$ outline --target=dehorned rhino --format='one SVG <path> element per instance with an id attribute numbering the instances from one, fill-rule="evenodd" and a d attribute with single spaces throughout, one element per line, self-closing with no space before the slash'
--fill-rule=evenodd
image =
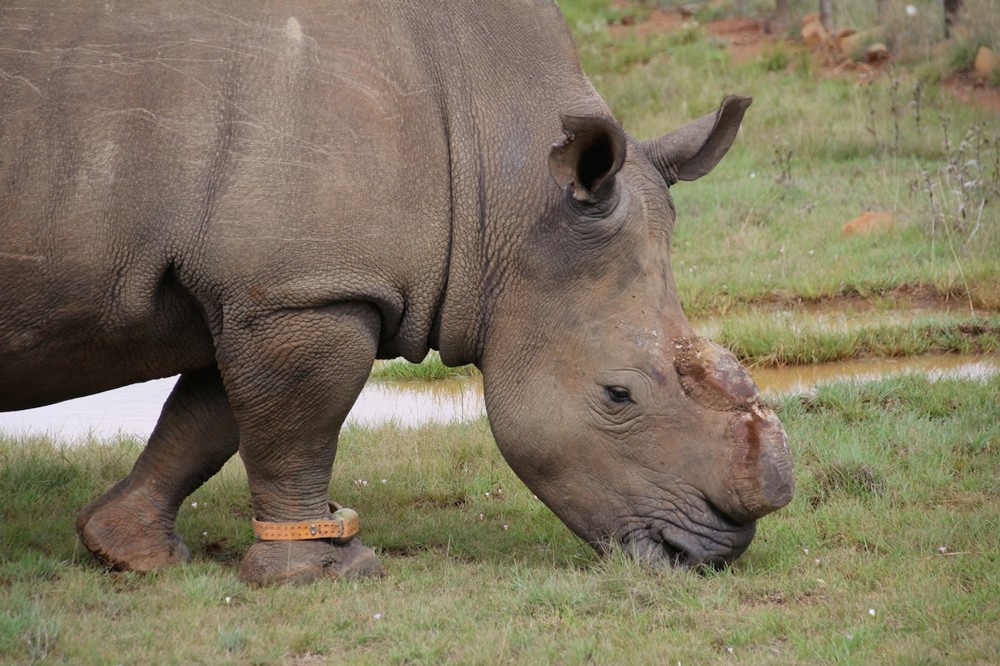
<path id="1" fill-rule="evenodd" d="M 670 238 L 676 215 L 668 187 L 709 173 L 734 142 L 749 98 L 727 97 L 718 110 L 656 140 L 638 141 L 624 132 L 581 70 L 568 29 L 555 3 L 536 0 L 465 2 L 186 0 L 72 2 L 27 0 L 0 8 L 0 410 L 23 409 L 159 377 L 181 375 L 133 472 L 77 516 L 78 533 L 87 548 L 109 566 L 145 571 L 189 557 L 173 523 L 182 500 L 238 452 L 245 466 L 256 519 L 279 530 L 329 522 L 328 489 L 338 433 L 376 358 L 421 359 L 434 348 L 448 364 L 475 363 L 482 372 L 489 421 L 502 454 L 526 485 L 579 536 L 600 550 L 618 544 L 641 559 L 697 565 L 730 562 L 750 545 L 757 519 L 791 501 L 792 465 L 784 429 L 733 355 L 694 333 L 681 309 L 670 267 Z M 256 541 L 244 558 L 240 575 L 252 584 L 381 572 L 377 556 L 357 540 L 298 538 Z"/>

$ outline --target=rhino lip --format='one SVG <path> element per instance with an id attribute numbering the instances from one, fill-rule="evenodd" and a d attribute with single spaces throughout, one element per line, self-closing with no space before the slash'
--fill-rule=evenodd
<path id="1" fill-rule="evenodd" d="M 648 520 L 643 527 L 633 530 L 621 540 L 627 551 L 640 560 L 655 564 L 671 565 L 685 568 L 705 566 L 716 568 L 734 561 L 747 549 L 756 531 L 756 522 L 736 523 L 708 502 L 703 502 L 697 521 L 688 516 L 681 518 L 663 515 Z"/>

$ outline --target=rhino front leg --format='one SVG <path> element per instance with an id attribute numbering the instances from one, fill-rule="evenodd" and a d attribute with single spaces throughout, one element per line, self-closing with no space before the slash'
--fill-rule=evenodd
<path id="1" fill-rule="evenodd" d="M 222 337 L 219 352 L 220 366 L 240 432 L 240 453 L 246 468 L 256 520 L 273 523 L 293 523 L 330 518 L 329 485 L 339 430 L 365 382 L 376 355 L 381 319 L 378 310 L 367 304 L 348 303 L 288 312 L 247 322 L 232 322 Z M 252 546 L 243 560 L 240 575 L 245 582 L 260 585 L 340 576 L 379 575 L 383 571 L 376 555 L 356 539 L 344 545 L 327 540 L 261 541 Z"/>
<path id="2" fill-rule="evenodd" d="M 144 571 L 176 564 L 189 559 L 189 551 L 173 527 L 181 501 L 221 468 L 237 450 L 239 441 L 236 424 L 217 370 L 213 367 L 181 376 L 168 399 L 148 443 L 129 475 L 105 494 L 81 510 L 77 518 L 77 530 L 82 542 L 98 559 L 114 569 Z"/>

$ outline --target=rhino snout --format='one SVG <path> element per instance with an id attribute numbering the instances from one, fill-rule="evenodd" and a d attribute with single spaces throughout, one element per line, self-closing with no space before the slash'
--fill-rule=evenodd
<path id="1" fill-rule="evenodd" d="M 729 482 L 732 501 L 726 502 L 726 513 L 733 519 L 743 523 L 748 523 L 790 503 L 794 490 L 793 466 L 787 436 L 779 419 L 770 409 L 762 406 L 756 384 L 732 353 L 704 338 L 686 338 L 675 341 L 675 365 L 682 388 L 695 402 L 713 411 L 735 414 L 729 426 Z"/>

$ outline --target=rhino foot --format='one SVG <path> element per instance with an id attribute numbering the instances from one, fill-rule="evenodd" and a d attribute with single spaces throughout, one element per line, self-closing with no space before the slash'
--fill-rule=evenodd
<path id="1" fill-rule="evenodd" d="M 139 498 L 112 491 L 83 508 L 78 514 L 76 524 L 77 532 L 83 544 L 97 559 L 110 568 L 117 570 L 144 572 L 176 565 L 190 560 L 190 553 L 180 536 L 173 531 L 173 521 L 163 516 L 159 510 Z"/>
<path id="2" fill-rule="evenodd" d="M 337 544 L 327 540 L 291 541 L 259 541 L 251 547 L 242 561 L 240 579 L 245 583 L 261 586 L 296 582 L 307 582 L 322 578 L 347 578 L 380 577 L 384 572 L 379 559 L 373 550 L 364 545 L 356 538 L 345 544 Z"/>

